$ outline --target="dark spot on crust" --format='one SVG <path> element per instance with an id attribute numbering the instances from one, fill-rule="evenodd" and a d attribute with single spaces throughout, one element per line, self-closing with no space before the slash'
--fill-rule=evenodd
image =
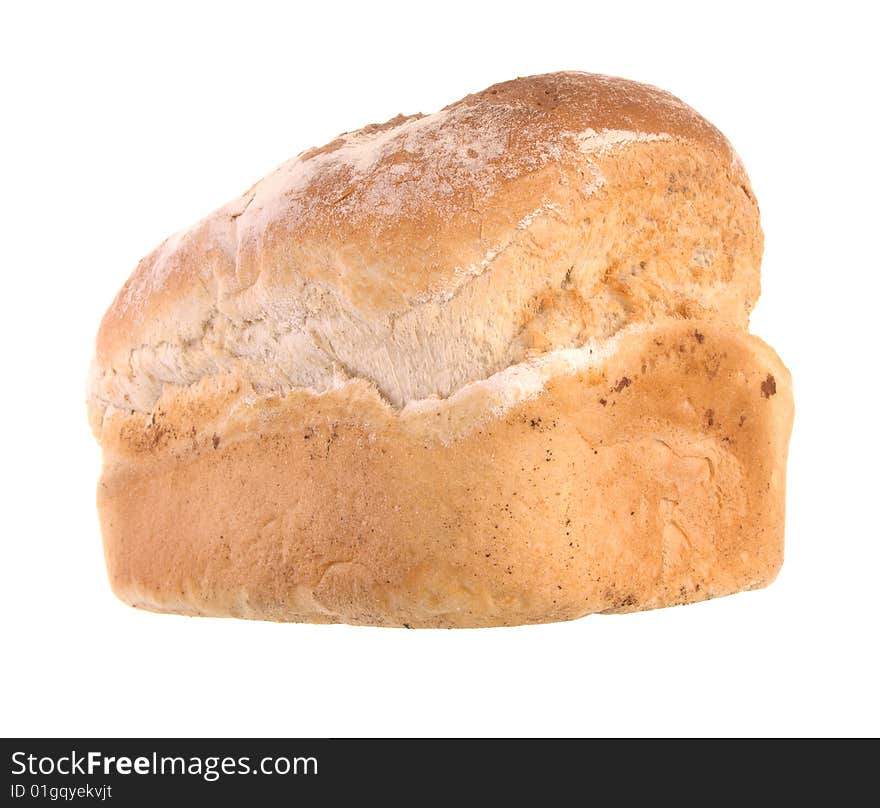
<path id="1" fill-rule="evenodd" d="M 542 433 L 550 431 L 557 428 L 558 424 L 557 420 L 553 419 L 546 422 L 540 417 L 534 417 L 525 416 L 522 420 L 532 429 Z"/>
<path id="2" fill-rule="evenodd" d="M 406 629 L 412 629 L 412 627 L 411 625 L 407 623 L 403 623 L 403 627 Z"/>
<path id="3" fill-rule="evenodd" d="M 219 447 L 221 440 L 219 435 L 215 434 L 214 433 L 212 440 L 212 444 L 214 449 L 217 449 Z"/>
<path id="4" fill-rule="evenodd" d="M 744 414 L 740 416 L 739 421 L 739 427 L 742 427 L 746 420 L 746 416 Z"/>
<path id="5" fill-rule="evenodd" d="M 617 383 L 612 389 L 615 392 L 619 393 L 627 387 L 631 385 L 631 381 L 628 377 L 624 376 Z"/>
<path id="6" fill-rule="evenodd" d="M 704 341 L 704 335 L 700 332 L 695 330 L 694 332 L 694 336 L 696 340 L 701 345 Z"/>
<path id="7" fill-rule="evenodd" d="M 707 424 L 709 427 L 713 426 L 715 422 L 714 419 L 714 409 L 707 409 L 705 412 L 705 416 Z"/>
<path id="8" fill-rule="evenodd" d="M 599 402 L 602 406 L 606 406 L 607 405 L 607 401 L 605 398 L 601 398 L 600 397 Z"/>
<path id="9" fill-rule="evenodd" d="M 764 398 L 769 398 L 777 393 L 775 377 L 771 374 L 768 374 L 766 378 L 761 385 L 761 392 Z"/>

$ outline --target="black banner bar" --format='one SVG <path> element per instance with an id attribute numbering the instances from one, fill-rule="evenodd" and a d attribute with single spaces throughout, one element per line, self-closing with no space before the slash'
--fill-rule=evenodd
<path id="1" fill-rule="evenodd" d="M 2 804 L 22 806 L 48 804 L 176 805 L 188 800 L 215 800 L 234 805 L 293 804 L 301 799 L 326 804 L 328 799 L 358 796 L 367 799 L 409 796 L 408 804 L 434 803 L 441 799 L 469 805 L 475 786 L 494 795 L 535 796 L 542 805 L 567 795 L 579 795 L 579 803 L 608 798 L 627 806 L 637 797 L 690 802 L 721 794 L 728 800 L 791 796 L 791 783 L 809 784 L 812 797 L 821 797 L 826 784 L 837 802 L 860 781 L 857 757 L 847 764 L 840 755 L 836 772 L 826 751 L 798 742 L 783 755 L 769 742 L 560 740 L 198 739 L 4 739 Z"/>

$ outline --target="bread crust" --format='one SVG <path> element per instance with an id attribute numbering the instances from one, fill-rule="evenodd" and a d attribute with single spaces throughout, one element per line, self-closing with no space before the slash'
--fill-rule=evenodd
<path id="1" fill-rule="evenodd" d="M 688 106 L 664 91 L 619 79 L 574 72 L 518 79 L 467 97 L 434 115 L 402 117 L 353 132 L 292 159 L 236 200 L 167 242 L 142 261 L 106 313 L 99 332 L 90 396 L 96 430 L 107 406 L 149 412 L 166 384 L 190 384 L 213 374 L 235 372 L 272 395 L 303 387 L 322 392 L 351 377 L 369 380 L 396 407 L 432 395 L 449 396 L 465 384 L 486 377 L 537 352 L 608 338 L 625 326 L 669 316 L 719 320 L 745 327 L 758 293 L 762 239 L 757 205 L 741 163 L 723 136 Z"/>
<path id="2" fill-rule="evenodd" d="M 791 380 L 775 353 L 746 330 L 758 294 L 762 239 L 758 208 L 744 169 L 724 136 L 683 102 L 654 87 L 583 73 L 558 73 L 501 83 L 429 115 L 403 116 L 341 136 L 326 146 L 305 152 L 190 229 L 169 239 L 141 262 L 101 321 L 89 387 L 89 418 L 105 453 L 98 503 L 110 582 L 123 601 L 155 611 L 274 620 L 422 627 L 470 627 L 533 623 L 691 602 L 767 584 L 782 563 L 786 451 L 792 416 Z"/>
<path id="3" fill-rule="evenodd" d="M 785 462 L 792 411 L 790 377 L 776 355 L 758 339 L 714 323 L 672 321 L 624 335 L 613 354 L 592 368 L 551 378 L 543 393 L 483 422 L 467 414 L 471 430 L 445 442 L 405 423 L 407 419 L 360 382 L 320 397 L 302 391 L 249 401 L 239 382 L 213 380 L 198 391 L 172 392 L 150 418 L 116 415 L 99 500 L 108 569 L 115 594 L 132 605 L 158 611 L 277 620 L 421 627 L 477 627 L 564 620 L 595 612 L 622 612 L 686 603 L 767 585 L 782 565 Z"/>

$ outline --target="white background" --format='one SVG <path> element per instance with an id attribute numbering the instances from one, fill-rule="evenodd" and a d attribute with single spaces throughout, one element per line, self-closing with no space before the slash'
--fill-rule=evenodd
<path id="1" fill-rule="evenodd" d="M 0 24 L 2 223 L 2 643 L 0 733 L 32 735 L 655 735 L 878 734 L 878 701 L 878 444 L 877 423 L 878 163 L 876 26 L 866 17 L 872 4 L 551 2 L 319 3 L 262 3 L 5 3 Z M 727 133 L 747 166 L 762 208 L 766 240 L 763 291 L 752 329 L 775 347 L 793 372 L 797 412 L 790 456 L 786 565 L 770 589 L 689 607 L 537 627 L 470 631 L 415 631 L 268 624 L 155 615 L 122 606 L 108 590 L 93 500 L 101 456 L 87 426 L 83 389 L 98 319 L 138 260 L 162 239 L 226 202 L 292 154 L 348 130 L 404 112 L 429 111 L 500 80 L 559 68 L 618 74 L 669 88 Z"/>

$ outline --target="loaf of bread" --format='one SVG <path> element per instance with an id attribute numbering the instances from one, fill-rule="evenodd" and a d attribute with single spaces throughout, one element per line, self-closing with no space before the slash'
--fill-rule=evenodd
<path id="1" fill-rule="evenodd" d="M 677 98 L 650 86 L 597 75 L 568 72 L 512 80 L 471 95 L 434 114 L 403 116 L 349 133 L 290 160 L 234 201 L 164 243 L 138 265 L 102 320 L 89 385 L 90 422 L 105 454 L 98 501 L 110 582 L 120 599 L 154 611 L 278 620 L 422 627 L 471 627 L 533 623 L 687 603 L 767 585 L 782 564 L 786 454 L 793 413 L 790 376 L 772 349 L 748 332 L 749 314 L 758 296 L 762 241 L 757 204 L 743 166 L 722 134 Z"/>

